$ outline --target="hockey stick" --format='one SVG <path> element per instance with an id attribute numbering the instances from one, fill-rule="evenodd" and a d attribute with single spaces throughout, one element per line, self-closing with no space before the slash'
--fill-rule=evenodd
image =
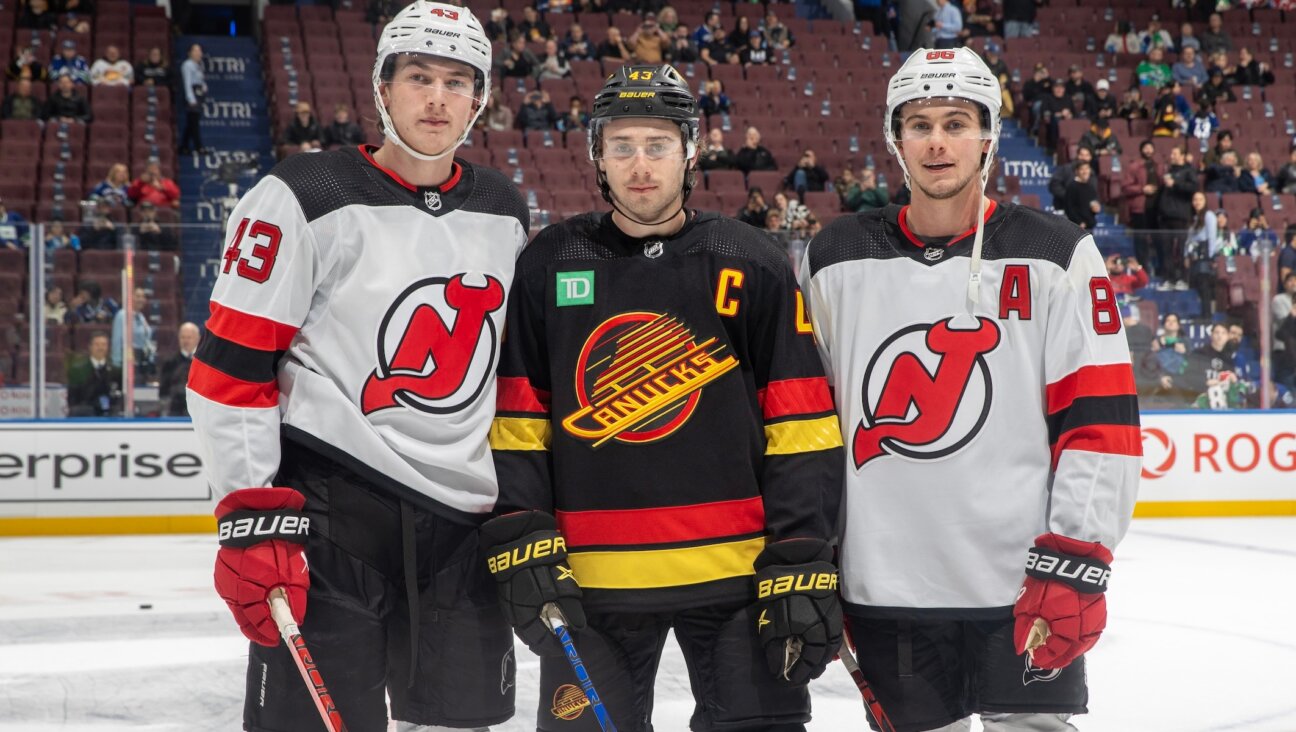
<path id="1" fill-rule="evenodd" d="M 347 729 L 316 666 L 297 625 L 293 619 L 283 587 L 277 587 L 272 590 L 268 599 L 271 615 L 287 645 L 310 694 L 329 732 L 347 732 Z"/>
<path id="2" fill-rule="evenodd" d="M 561 611 L 555 603 L 549 602 L 541 608 L 541 617 L 558 639 L 562 646 L 600 727 L 603 732 L 616 732 L 616 728 L 606 708 L 603 704 L 584 665 L 575 647 Z"/>
<path id="3" fill-rule="evenodd" d="M 844 638 L 839 653 L 839 657 L 854 681 L 862 696 L 867 714 L 881 732 L 895 732 L 895 728 L 890 721 L 868 682 L 865 678 L 849 646 L 849 641 Z"/>

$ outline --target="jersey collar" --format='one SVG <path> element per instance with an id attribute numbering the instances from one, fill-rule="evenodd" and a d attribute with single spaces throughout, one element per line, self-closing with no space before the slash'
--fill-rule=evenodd
<path id="1" fill-rule="evenodd" d="M 449 193 L 462 180 L 463 170 L 462 165 L 457 161 L 452 161 L 452 171 L 450 177 L 444 182 L 437 186 L 419 187 L 405 181 L 399 174 L 377 162 L 372 153 L 377 150 L 377 146 L 361 144 L 357 146 L 361 154 L 368 163 L 381 171 L 398 184 L 412 192 L 418 192 L 422 190 L 431 190 L 441 194 Z"/>
<path id="2" fill-rule="evenodd" d="M 910 205 L 904 205 L 897 214 L 897 223 L 905 238 L 916 247 L 924 250 L 930 247 L 939 247 L 948 248 L 974 234 L 975 226 L 953 237 L 943 241 L 944 237 L 923 238 L 912 232 L 907 222 Z M 998 205 L 992 198 L 987 205 L 983 222 L 988 222 L 998 209 Z"/>

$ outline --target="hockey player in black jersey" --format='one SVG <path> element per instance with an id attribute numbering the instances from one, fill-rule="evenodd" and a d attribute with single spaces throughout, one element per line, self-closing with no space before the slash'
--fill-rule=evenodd
<path id="1" fill-rule="evenodd" d="M 266 607 L 269 591 L 282 586 L 343 721 L 352 732 L 386 732 L 391 714 L 402 730 L 480 729 L 513 716 L 513 640 L 489 574 L 479 563 L 477 527 L 494 508 L 498 488 L 487 442 L 495 404 L 494 375 L 515 260 L 527 240 L 528 212 L 516 188 L 499 173 L 452 157 L 487 104 L 492 51 L 482 26 L 467 8 L 416 0 L 382 29 L 372 79 L 386 142 L 284 159 L 244 197 L 233 212 L 204 340 L 190 370 L 188 400 L 209 480 L 221 499 L 216 512 L 221 531 L 214 581 L 250 645 L 244 720 L 247 731 L 317 731 L 321 720 Z"/>
<path id="2" fill-rule="evenodd" d="M 501 487 L 500 514 L 482 528 L 484 550 L 517 635 L 541 656 L 540 731 L 598 730 L 598 724 L 561 650 L 539 618 L 540 606 L 553 601 L 562 609 L 602 701 L 621 732 L 648 732 L 651 728 L 654 679 L 666 634 L 672 630 L 683 651 L 695 700 L 692 730 L 800 730 L 811 715 L 806 683 L 821 673 L 840 643 L 840 615 L 831 545 L 842 470 L 841 439 L 802 300 L 785 254 L 759 230 L 718 215 L 697 213 L 685 205 L 694 180 L 699 125 L 696 101 L 678 72 L 668 65 L 621 67 L 610 76 L 593 103 L 589 153 L 611 213 L 587 213 L 543 230 L 522 255 L 512 293 L 491 440 Z"/>

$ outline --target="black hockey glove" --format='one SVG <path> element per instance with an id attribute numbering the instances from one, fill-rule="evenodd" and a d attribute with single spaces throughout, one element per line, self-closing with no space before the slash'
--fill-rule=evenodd
<path id="1" fill-rule="evenodd" d="M 843 628 L 842 613 L 837 594 L 838 580 L 837 570 L 831 561 L 832 549 L 825 541 L 814 539 L 790 539 L 768 544 L 754 562 L 757 597 L 757 632 L 771 670 L 776 677 L 797 684 L 804 684 L 820 675 L 835 656 L 841 644 Z"/>
<path id="2" fill-rule="evenodd" d="M 558 531 L 553 515 L 538 511 L 523 511 L 498 517 L 483 524 L 480 530 L 482 547 L 489 570 L 498 583 L 497 587 L 505 614 L 520 639 L 537 655 L 564 655 L 564 650 L 540 616 L 541 608 L 550 601 L 558 605 L 570 629 L 584 628 L 585 616 L 580 602 L 581 591 L 568 564 L 564 539 Z"/>

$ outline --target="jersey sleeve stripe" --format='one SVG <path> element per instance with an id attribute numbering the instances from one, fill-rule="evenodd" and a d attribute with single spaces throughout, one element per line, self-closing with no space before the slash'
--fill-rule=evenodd
<path id="1" fill-rule="evenodd" d="M 766 523 L 762 497 L 756 496 L 751 498 L 680 506 L 611 510 L 555 511 L 556 518 L 569 546 L 619 546 L 687 542 L 763 532 Z"/>
<path id="2" fill-rule="evenodd" d="M 1082 451 L 1141 457 L 1141 431 L 1138 426 L 1124 425 L 1094 424 L 1075 428 L 1062 434 L 1054 446 L 1052 458 L 1052 469 L 1056 469 L 1058 461 L 1063 451 Z"/>
<path id="3" fill-rule="evenodd" d="M 276 352 L 253 349 L 240 345 L 210 332 L 201 342 L 195 355 L 195 359 L 236 379 L 247 382 L 260 383 L 274 380 L 276 376 Z"/>
<path id="4" fill-rule="evenodd" d="M 1128 362 L 1119 364 L 1085 366 L 1047 386 L 1046 392 L 1048 413 L 1053 414 L 1068 408 L 1076 398 L 1090 396 L 1135 395 L 1136 389 L 1132 368 Z"/>
<path id="5" fill-rule="evenodd" d="M 838 418 L 834 415 L 813 419 L 788 421 L 765 425 L 766 448 L 765 455 L 781 455 L 819 451 L 843 447 Z"/>
<path id="6" fill-rule="evenodd" d="M 548 415 L 550 396 L 548 392 L 536 388 L 531 385 L 529 379 L 525 377 L 497 377 L 497 411 L 502 412 L 527 413 Z"/>
<path id="7" fill-rule="evenodd" d="M 1077 398 L 1068 408 L 1050 415 L 1046 418 L 1050 445 L 1056 444 L 1060 436 L 1077 428 L 1092 425 L 1139 426 L 1139 420 L 1137 400 L 1132 396 L 1099 396 Z"/>
<path id="8" fill-rule="evenodd" d="M 769 382 L 765 388 L 758 391 L 758 397 L 765 421 L 793 415 L 814 414 L 832 411 L 834 407 L 825 377 L 812 377 L 810 378 L 788 379 Z"/>
<path id="9" fill-rule="evenodd" d="M 549 451 L 551 439 L 551 422 L 547 419 L 540 419 L 513 417 L 497 417 L 492 420 L 489 436 L 490 447 L 494 450 L 517 451 Z"/>
<path id="10" fill-rule="evenodd" d="M 585 552 L 569 550 L 568 559 L 577 581 L 585 589 L 643 589 L 685 586 L 754 574 L 754 561 L 766 542 L 763 536 L 751 539 L 693 547 L 636 551 L 595 551 Z"/>
<path id="11" fill-rule="evenodd" d="M 278 384 L 274 379 L 263 382 L 248 381 L 234 377 L 195 358 L 190 365 L 188 386 L 203 397 L 226 406 L 242 408 L 273 408 L 278 406 Z"/>
<path id="12" fill-rule="evenodd" d="M 210 307 L 211 315 L 206 324 L 210 333 L 248 348 L 266 351 L 285 351 L 298 331 L 297 327 L 260 316 L 246 313 L 213 301 Z"/>

